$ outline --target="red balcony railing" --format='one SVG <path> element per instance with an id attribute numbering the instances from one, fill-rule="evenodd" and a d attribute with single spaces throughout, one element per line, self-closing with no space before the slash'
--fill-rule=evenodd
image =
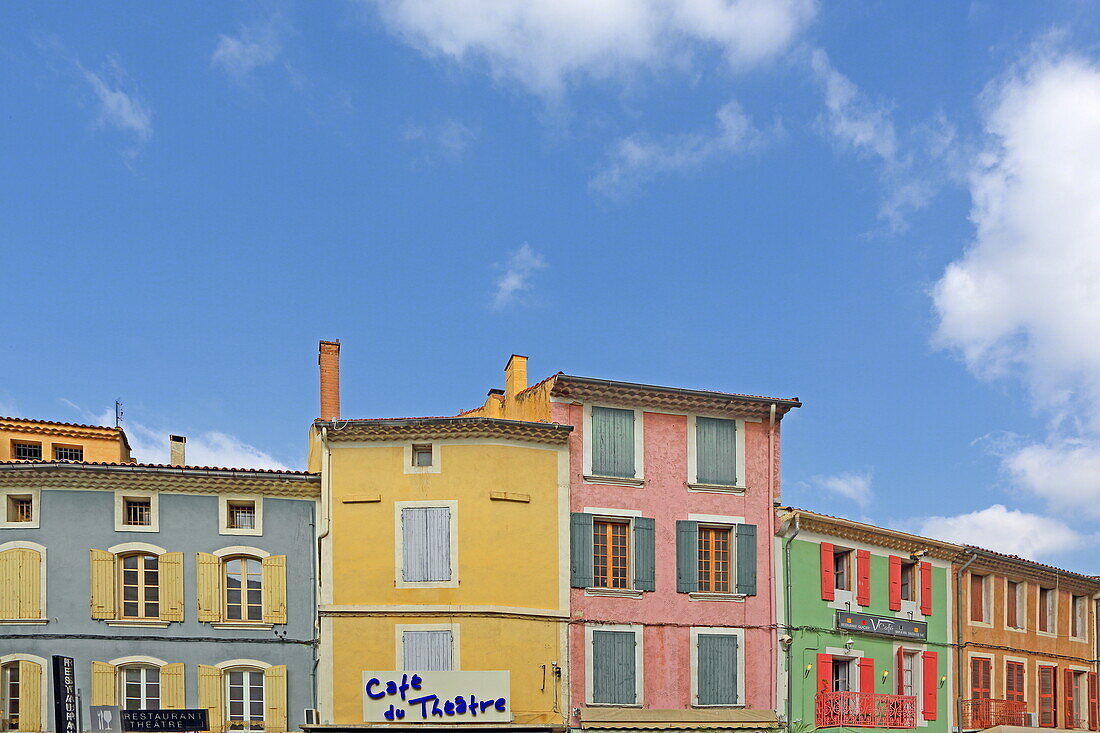
<path id="1" fill-rule="evenodd" d="M 916 700 L 915 696 L 851 692 L 829 692 L 818 694 L 816 698 L 816 724 L 819 728 L 843 726 L 900 729 L 916 728 Z"/>
<path id="2" fill-rule="evenodd" d="M 963 709 L 963 728 L 969 730 L 979 730 L 1001 725 L 1024 726 L 1028 725 L 1026 703 L 1021 701 L 1012 701 L 1001 699 L 964 699 L 962 703 Z"/>

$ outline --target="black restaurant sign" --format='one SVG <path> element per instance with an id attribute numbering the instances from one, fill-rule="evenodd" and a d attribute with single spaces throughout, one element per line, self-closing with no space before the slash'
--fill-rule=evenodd
<path id="1" fill-rule="evenodd" d="M 840 630 L 871 634 L 922 641 L 927 639 L 927 622 L 898 618 L 884 617 L 860 613 L 837 611 L 836 622 L 836 628 Z"/>
<path id="2" fill-rule="evenodd" d="M 75 676 L 75 666 L 73 658 L 65 656 L 56 655 L 52 656 L 53 689 L 55 724 L 56 733 L 78 733 L 78 709 Z"/>
<path id="3" fill-rule="evenodd" d="M 166 732 L 189 731 L 202 731 L 208 729 L 207 709 L 162 709 L 158 710 L 121 710 L 122 731 L 151 731 Z"/>

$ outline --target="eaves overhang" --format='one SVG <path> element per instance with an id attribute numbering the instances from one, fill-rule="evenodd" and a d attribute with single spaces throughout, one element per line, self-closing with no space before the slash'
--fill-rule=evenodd
<path id="1" fill-rule="evenodd" d="M 572 426 L 553 423 L 533 422 L 481 417 L 431 417 L 427 418 L 391 418 L 321 421 L 314 421 L 315 429 L 326 428 L 329 441 L 445 440 L 450 439 L 490 439 L 513 440 L 560 445 L 567 444 Z"/>
<path id="2" fill-rule="evenodd" d="M 964 548 L 959 545 L 851 520 L 789 507 L 776 507 L 780 524 L 780 533 L 786 534 L 797 518 L 799 530 L 873 545 L 908 555 L 926 550 L 929 557 L 950 562 L 956 560 Z"/>

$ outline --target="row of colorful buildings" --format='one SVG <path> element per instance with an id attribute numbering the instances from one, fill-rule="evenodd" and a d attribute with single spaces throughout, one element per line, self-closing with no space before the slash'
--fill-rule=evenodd
<path id="1" fill-rule="evenodd" d="M 73 657 L 79 694 L 77 730 L 88 729 L 88 706 L 116 705 L 124 709 L 206 709 L 211 733 L 240 730 L 332 732 L 372 728 L 523 731 L 752 731 L 877 728 L 965 731 L 1018 727 L 1097 730 L 1097 578 L 1001 554 L 784 506 L 780 494 L 781 422 L 800 400 L 656 386 L 562 374 L 529 385 L 525 357 L 514 355 L 481 406 L 452 417 L 347 419 L 340 412 L 339 342 L 320 342 L 321 416 L 310 428 L 307 472 L 188 466 L 185 437 L 173 436 L 170 465 L 136 464 L 121 429 L 0 417 L 0 731 L 62 730 L 49 682 L 52 655 Z"/>

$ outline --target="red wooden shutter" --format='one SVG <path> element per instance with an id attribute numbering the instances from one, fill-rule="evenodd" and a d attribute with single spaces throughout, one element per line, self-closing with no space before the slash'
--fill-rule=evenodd
<path id="1" fill-rule="evenodd" d="M 856 554 L 857 576 L 857 596 L 856 601 L 859 606 L 869 606 L 871 601 L 870 568 L 870 552 L 867 550 L 857 550 Z"/>
<path id="2" fill-rule="evenodd" d="M 889 606 L 890 610 L 901 611 L 901 558 L 896 556 L 890 556 L 888 568 Z"/>
<path id="3" fill-rule="evenodd" d="M 1098 684 L 1097 673 L 1093 672 L 1088 672 L 1088 724 L 1089 730 L 1098 730 L 1098 712 L 1097 708 L 1098 702 Z"/>
<path id="4" fill-rule="evenodd" d="M 835 599 L 834 551 L 834 546 L 830 543 L 820 543 L 821 567 L 821 596 L 823 600 L 831 601 Z"/>
<path id="5" fill-rule="evenodd" d="M 859 683 L 859 692 L 864 693 L 873 693 L 875 690 L 875 678 L 874 659 L 865 657 L 858 660 L 858 665 L 860 678 Z"/>
<path id="6" fill-rule="evenodd" d="M 932 568 L 930 562 L 920 562 L 920 605 L 921 613 L 927 616 L 932 615 Z"/>
<path id="7" fill-rule="evenodd" d="M 1056 701 L 1055 668 L 1041 665 L 1038 669 L 1039 693 L 1039 727 L 1055 727 L 1056 721 Z"/>
<path id="8" fill-rule="evenodd" d="M 983 658 L 971 658 L 971 693 L 970 697 L 973 699 L 989 699 L 991 696 L 991 663 L 989 659 Z"/>
<path id="9" fill-rule="evenodd" d="M 1075 695 L 1074 674 L 1073 670 L 1067 669 L 1064 670 L 1065 724 L 1065 728 L 1075 728 L 1078 722 L 1075 718 Z"/>
<path id="10" fill-rule="evenodd" d="M 923 682 L 922 686 L 923 696 L 923 719 L 928 720 L 937 720 L 937 704 L 939 676 L 938 665 L 938 652 L 922 652 L 922 664 Z"/>
<path id="11" fill-rule="evenodd" d="M 904 694 L 904 677 L 905 649 L 899 647 L 896 653 L 896 694 Z"/>
<path id="12" fill-rule="evenodd" d="M 1025 702 L 1024 691 L 1024 666 L 1022 662 L 1006 661 L 1006 677 L 1005 681 L 1006 699 L 1010 701 Z"/>
<path id="13" fill-rule="evenodd" d="M 832 692 L 832 656 L 828 654 L 817 654 L 817 661 L 818 694 Z"/>

